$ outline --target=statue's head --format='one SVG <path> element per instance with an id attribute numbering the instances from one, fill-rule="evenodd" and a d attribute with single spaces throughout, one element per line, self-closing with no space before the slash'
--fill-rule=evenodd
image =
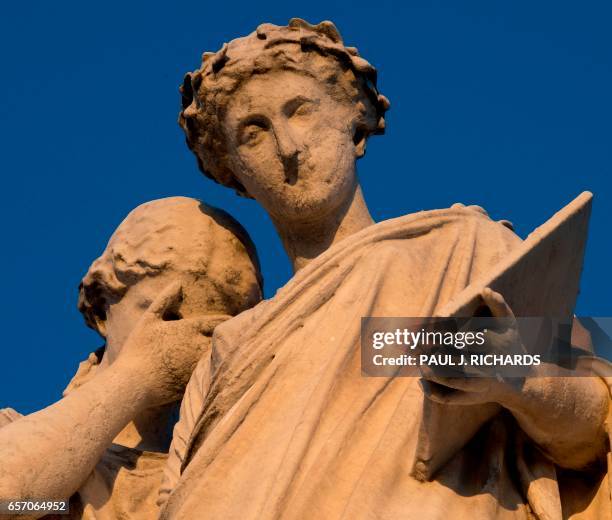
<path id="1" fill-rule="evenodd" d="M 346 47 L 332 22 L 323 22 L 315 26 L 294 18 L 288 26 L 262 25 L 252 34 L 232 41 L 216 53 L 204 53 L 201 69 L 187 75 L 182 88 L 183 106 L 179 121 L 186 134 L 189 147 L 196 155 L 200 169 L 214 180 L 260 202 L 269 213 L 280 218 L 307 218 L 325 214 L 344 202 L 356 185 L 355 160 L 363 155 L 369 135 L 384 133 L 384 113 L 389 107 L 388 100 L 377 92 L 376 71 L 353 47 Z"/>
<path id="2" fill-rule="evenodd" d="M 262 284 L 256 251 L 245 230 L 225 212 L 207 206 L 197 200 L 184 197 L 171 197 L 146 203 L 133 210 L 119 226 L 111 238 L 103 254 L 94 261 L 80 284 L 79 307 L 88 325 L 107 338 L 108 349 L 105 355 L 112 358 L 142 314 L 165 287 L 177 281 L 181 281 L 183 298 L 180 306 L 169 319 L 186 318 L 209 314 L 233 316 L 256 304 L 262 298 Z"/>

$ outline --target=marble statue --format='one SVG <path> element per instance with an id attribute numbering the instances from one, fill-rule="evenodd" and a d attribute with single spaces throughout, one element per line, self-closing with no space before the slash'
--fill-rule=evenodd
<path id="1" fill-rule="evenodd" d="M 112 236 L 103 254 L 91 265 L 80 286 L 79 307 L 87 323 L 105 339 L 105 345 L 82 363 L 60 401 L 36 413 L 23 417 L 9 409 L 0 414 L 0 498 L 10 500 L 43 499 L 70 499 L 70 518 L 101 519 L 151 519 L 157 516 L 157 497 L 180 399 L 188 379 L 200 356 L 209 354 L 212 331 L 216 325 L 254 305 L 261 299 L 262 284 L 255 249 L 243 228 L 227 214 L 186 197 L 172 197 L 143 204 L 129 214 Z"/>
<path id="2" fill-rule="evenodd" d="M 442 396 L 418 378 L 367 378 L 360 375 L 359 341 L 361 316 L 431 316 L 463 288 L 480 277 L 522 241 L 504 222 L 493 222 L 481 208 L 457 205 L 447 209 L 425 211 L 378 223 L 372 220 L 360 188 L 355 163 L 364 154 L 369 136 L 384 133 L 388 100 L 378 92 L 376 71 L 354 48 L 345 46 L 335 26 L 327 21 L 314 26 L 295 18 L 286 26 L 260 25 L 254 33 L 224 45 L 220 52 L 204 54 L 201 68 L 185 77 L 180 123 L 202 171 L 213 180 L 257 201 L 271 217 L 296 274 L 275 296 L 219 325 L 214 331 L 211 350 L 202 356 L 187 386 L 173 438 L 159 501 L 162 519 L 513 519 L 612 518 L 609 472 L 610 458 L 610 380 L 603 377 L 573 378 L 530 377 L 521 388 L 496 380 L 448 380 L 432 377 L 434 382 L 451 390 Z M 447 406 L 502 406 L 492 421 L 448 427 L 449 446 L 458 429 L 476 432 L 428 479 L 415 478 L 414 466 L 424 401 L 437 399 Z M 495 317 L 513 317 L 503 295 L 487 289 L 480 295 Z M 393 182 L 383 171 L 380 181 Z"/>

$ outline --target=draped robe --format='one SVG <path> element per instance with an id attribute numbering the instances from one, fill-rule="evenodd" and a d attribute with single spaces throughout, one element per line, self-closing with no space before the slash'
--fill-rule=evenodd
<path id="1" fill-rule="evenodd" d="M 363 316 L 431 316 L 463 288 L 483 275 L 521 241 L 511 230 L 472 208 L 455 208 L 422 212 L 375 224 L 339 242 L 304 267 L 274 297 L 216 327 L 211 354 L 200 361 L 188 385 L 174 436 L 160 498 L 161 518 L 264 519 L 445 519 L 458 518 L 483 519 L 538 518 L 554 520 L 567 517 L 611 519 L 609 482 L 606 470 L 566 476 L 524 435 L 507 411 L 484 424 L 448 425 L 448 445 L 440 445 L 441 451 L 455 446 L 444 463 L 427 482 L 413 476 L 426 397 L 417 377 L 363 377 L 360 368 L 360 323 Z M 466 444 L 454 446 L 453 437 L 458 427 L 476 432 Z"/>

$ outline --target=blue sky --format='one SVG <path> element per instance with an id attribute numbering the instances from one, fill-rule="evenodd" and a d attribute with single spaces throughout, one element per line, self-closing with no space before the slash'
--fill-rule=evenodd
<path id="1" fill-rule="evenodd" d="M 177 89 L 184 73 L 197 67 L 203 50 L 217 50 L 225 41 L 246 34 L 263 22 L 283 24 L 296 15 L 315 23 L 328 18 L 337 24 L 347 45 L 354 45 L 379 71 L 379 88 L 391 101 L 386 136 L 371 139 L 367 155 L 358 166 L 368 205 L 377 221 L 422 209 L 444 208 L 455 202 L 483 205 L 495 219 L 510 219 L 522 237 L 585 188 L 596 193 L 578 314 L 611 316 L 610 229 L 612 222 L 612 50 L 612 6 L 609 2 L 495 1 L 344 2 L 330 1 L 287 2 L 5 2 L 0 9 L 1 80 L 0 85 L 0 134 L 2 146 L 2 244 L 1 353 L 0 404 L 29 413 L 56 400 L 78 365 L 102 341 L 84 326 L 76 307 L 78 282 L 125 214 L 142 202 L 169 195 L 195 196 L 229 211 L 245 225 L 259 248 L 268 297 L 289 279 L 290 267 L 269 220 L 256 204 L 212 183 L 199 173 L 176 122 L 179 100 Z"/>

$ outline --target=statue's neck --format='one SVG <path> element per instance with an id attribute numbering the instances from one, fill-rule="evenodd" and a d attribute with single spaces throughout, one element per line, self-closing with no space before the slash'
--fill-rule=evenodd
<path id="1" fill-rule="evenodd" d="M 296 223 L 277 222 L 273 219 L 276 228 L 280 236 L 286 251 L 292 263 L 294 272 L 298 271 L 322 253 L 345 238 L 373 224 L 373 220 L 366 205 L 360 185 L 356 184 L 352 197 L 332 215 L 326 215 L 319 219 L 306 222 Z"/>

